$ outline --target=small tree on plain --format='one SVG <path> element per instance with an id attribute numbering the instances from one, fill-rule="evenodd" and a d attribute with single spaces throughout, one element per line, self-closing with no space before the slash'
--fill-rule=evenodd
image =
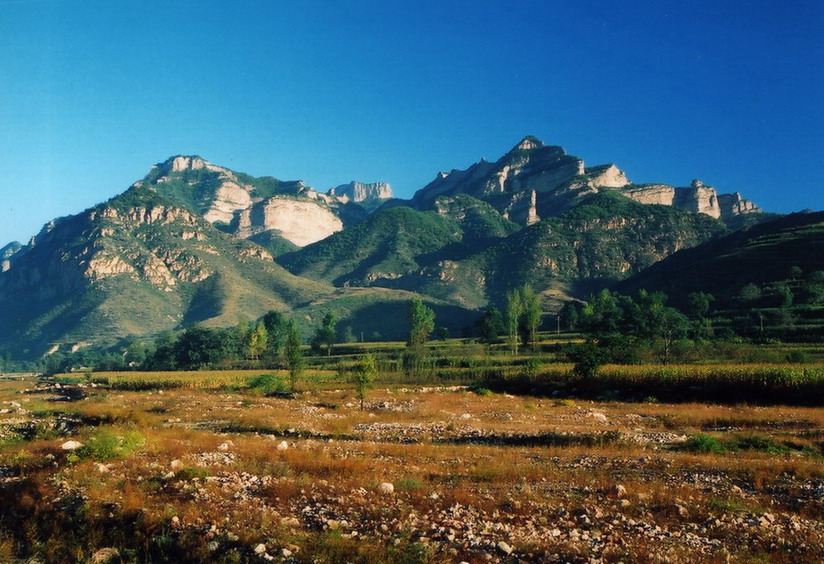
<path id="1" fill-rule="evenodd" d="M 517 290 L 511 290 L 507 295 L 506 322 L 508 341 L 510 345 L 512 354 L 516 356 L 518 352 L 519 326 L 520 319 L 523 311 L 523 306 L 521 300 L 521 293 Z"/>
<path id="2" fill-rule="evenodd" d="M 288 319 L 286 327 L 286 337 L 284 347 L 284 355 L 289 373 L 290 385 L 292 392 L 297 391 L 297 384 L 305 367 L 305 361 L 303 353 L 301 349 L 301 338 L 294 320 Z"/>
<path id="3" fill-rule="evenodd" d="M 424 304 L 420 298 L 414 298 L 410 301 L 409 308 L 410 335 L 406 346 L 412 348 L 420 348 L 426 343 L 435 326 L 435 315 L 433 310 Z"/>
<path id="4" fill-rule="evenodd" d="M 525 285 L 520 291 L 521 299 L 520 297 L 522 311 L 520 325 L 525 346 L 529 346 L 535 350 L 537 343 L 537 331 L 541 321 L 541 311 L 538 297 L 530 285 Z"/>
<path id="5" fill-rule="evenodd" d="M 256 360 L 266 351 L 268 343 L 268 331 L 263 323 L 259 323 L 250 331 L 248 339 L 248 354 L 251 359 Z"/>
<path id="6" fill-rule="evenodd" d="M 360 401 L 360 407 L 363 411 L 367 391 L 370 387 L 377 373 L 377 361 L 375 355 L 368 353 L 362 356 L 351 373 L 349 378 L 350 382 L 354 384 L 356 393 Z"/>
<path id="7" fill-rule="evenodd" d="M 320 327 L 317 328 L 313 341 L 313 346 L 319 347 L 324 345 L 326 348 L 327 356 L 331 355 L 332 346 L 334 345 L 337 339 L 337 320 L 335 316 L 332 312 L 327 312 L 323 318 Z"/>

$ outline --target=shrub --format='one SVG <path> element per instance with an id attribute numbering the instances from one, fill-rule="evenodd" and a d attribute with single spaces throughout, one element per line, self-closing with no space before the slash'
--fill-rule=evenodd
<path id="1" fill-rule="evenodd" d="M 251 391 L 267 396 L 287 392 L 287 387 L 283 379 L 276 375 L 271 373 L 264 373 L 250 379 L 248 386 Z"/>
<path id="2" fill-rule="evenodd" d="M 141 433 L 135 430 L 119 433 L 112 429 L 99 429 L 76 454 L 79 459 L 108 460 L 127 457 L 145 444 L 145 439 Z"/>
<path id="3" fill-rule="evenodd" d="M 715 454 L 721 454 L 725 452 L 725 449 L 719 441 L 715 437 L 701 433 L 700 433 L 690 438 L 684 445 L 685 450 L 702 453 Z"/>

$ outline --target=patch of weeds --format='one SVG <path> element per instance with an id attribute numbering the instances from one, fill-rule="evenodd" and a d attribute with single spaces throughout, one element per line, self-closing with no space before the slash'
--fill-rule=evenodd
<path id="1" fill-rule="evenodd" d="M 474 386 L 469 388 L 469 392 L 470 391 L 480 396 L 490 396 L 494 394 L 490 389 L 483 387 L 478 386 Z"/>
<path id="2" fill-rule="evenodd" d="M 176 473 L 176 479 L 183 481 L 190 481 L 194 479 L 203 479 L 211 475 L 209 471 L 204 468 L 184 468 Z"/>
<path id="3" fill-rule="evenodd" d="M 569 399 L 557 399 L 552 403 L 556 407 L 571 407 L 575 406 L 575 402 L 573 400 Z"/>
<path id="4" fill-rule="evenodd" d="M 420 490 L 424 488 L 424 485 L 422 481 L 417 479 L 411 478 L 406 478 L 395 481 L 394 484 L 395 488 L 400 491 L 404 491 L 409 492 Z"/>
<path id="5" fill-rule="evenodd" d="M 736 498 L 711 498 L 708 503 L 708 509 L 714 512 L 721 513 L 746 514 L 752 512 L 752 508 L 743 501 Z"/>
<path id="6" fill-rule="evenodd" d="M 719 440 L 714 437 L 703 433 L 700 433 L 689 438 L 682 448 L 687 451 L 700 453 L 713 454 L 723 454 L 726 450 Z"/>
<path id="7" fill-rule="evenodd" d="M 247 398 L 241 401 L 240 406 L 244 408 L 248 408 L 253 406 L 255 402 L 253 402 Z"/>
<path id="8" fill-rule="evenodd" d="M 776 442 L 772 439 L 755 435 L 749 435 L 734 438 L 729 441 L 728 445 L 731 450 L 740 451 L 740 450 L 765 452 L 771 454 L 786 454 L 792 451 L 786 446 Z"/>
<path id="9" fill-rule="evenodd" d="M 266 396 L 280 394 L 288 392 L 290 388 L 282 378 L 272 373 L 265 373 L 251 378 L 248 385 L 250 391 Z"/>
<path id="10" fill-rule="evenodd" d="M 146 409 L 146 412 L 156 414 L 164 414 L 168 412 L 168 408 L 164 406 L 160 405 L 155 405 Z"/>
<path id="11" fill-rule="evenodd" d="M 644 398 L 643 403 L 652 404 L 656 404 L 660 403 L 660 401 L 657 397 L 653 396 L 648 396 Z"/>
<path id="12" fill-rule="evenodd" d="M 88 439 L 85 445 L 69 456 L 70 460 L 74 457 L 78 460 L 84 459 L 103 460 L 110 460 L 129 456 L 145 444 L 145 439 L 139 431 L 134 430 L 118 433 L 111 429 L 99 429 L 92 437 Z"/>
<path id="13" fill-rule="evenodd" d="M 538 377 L 541 367 L 541 361 L 537 358 L 529 358 L 524 364 L 522 374 L 525 379 L 529 380 L 533 380 Z"/>
<path id="14" fill-rule="evenodd" d="M 524 407 L 524 409 L 529 410 L 533 410 L 537 407 L 533 404 L 525 404 Z"/>

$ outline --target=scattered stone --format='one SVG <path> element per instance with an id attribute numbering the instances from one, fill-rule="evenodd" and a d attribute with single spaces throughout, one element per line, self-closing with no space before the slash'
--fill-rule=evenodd
<path id="1" fill-rule="evenodd" d="M 217 450 L 220 452 L 227 452 L 229 449 L 229 444 L 225 442 L 217 446 Z"/>
<path id="2" fill-rule="evenodd" d="M 512 553 L 513 552 L 513 548 L 507 543 L 503 541 L 500 541 L 497 545 L 498 550 L 508 555 Z"/>
<path id="3" fill-rule="evenodd" d="M 266 552 L 266 548 L 265 544 L 261 543 L 257 544 L 254 549 L 255 554 L 261 555 L 265 553 Z"/>
<path id="4" fill-rule="evenodd" d="M 176 459 L 171 461 L 170 466 L 171 470 L 175 472 L 180 471 L 183 467 L 183 463 L 178 459 Z"/>
<path id="5" fill-rule="evenodd" d="M 83 443 L 75 440 L 70 440 L 65 442 L 61 445 L 61 449 L 68 451 L 73 451 L 83 447 Z"/>
<path id="6" fill-rule="evenodd" d="M 623 498 L 627 496 L 627 491 L 625 487 L 620 484 L 615 484 L 608 490 L 608 494 L 612 497 L 619 498 Z"/>
<path id="7" fill-rule="evenodd" d="M 276 447 L 277 450 L 280 451 L 284 451 L 288 449 L 288 443 L 285 441 L 281 441 Z"/>
<path id="8" fill-rule="evenodd" d="M 115 548 L 107 547 L 98 550 L 92 555 L 90 561 L 89 559 L 90 564 L 119 564 L 122 560 L 119 551 Z"/>
<path id="9" fill-rule="evenodd" d="M 382 494 L 387 495 L 394 493 L 394 485 L 391 483 L 385 482 L 378 485 L 378 492 Z"/>
<path id="10" fill-rule="evenodd" d="M 180 527 L 180 520 L 178 516 L 173 516 L 171 519 L 171 523 L 170 523 L 172 528 L 176 528 Z"/>

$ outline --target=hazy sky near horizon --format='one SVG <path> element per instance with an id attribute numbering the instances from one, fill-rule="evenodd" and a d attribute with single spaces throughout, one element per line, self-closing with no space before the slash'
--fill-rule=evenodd
<path id="1" fill-rule="evenodd" d="M 824 210 L 824 3 L 819 0 L 771 1 L 449 1 L 220 1 L 0 0 L 0 246 L 14 239 L 24 242 L 53 217 L 75 213 L 120 193 L 157 163 L 175 154 L 198 154 L 217 164 L 254 175 L 303 180 L 321 190 L 352 180 L 391 182 L 398 197 L 409 197 L 442 170 L 466 167 L 480 158 L 496 159 L 528 134 L 583 158 L 590 165 L 614 162 L 635 182 L 663 182 L 683 187 L 696 177 L 724 192 L 739 191 L 769 211 Z"/>

